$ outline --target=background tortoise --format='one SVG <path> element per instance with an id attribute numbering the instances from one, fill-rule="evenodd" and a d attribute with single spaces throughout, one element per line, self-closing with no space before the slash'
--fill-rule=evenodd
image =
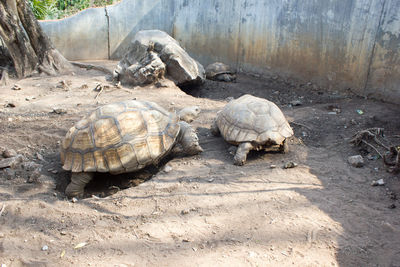
<path id="1" fill-rule="evenodd" d="M 227 65 L 223 63 L 217 62 L 211 64 L 207 66 L 205 70 L 206 72 L 206 77 L 207 79 L 221 81 L 232 82 L 236 80 L 236 76 L 233 70 Z"/>
<path id="2" fill-rule="evenodd" d="M 93 177 L 94 172 L 107 172 L 114 174 L 136 171 L 148 165 L 156 163 L 172 150 L 186 154 L 193 155 L 202 151 L 196 133 L 186 121 L 179 121 L 180 118 L 189 122 L 198 115 L 201 110 L 197 107 L 185 108 L 178 114 L 168 112 L 155 103 L 144 101 L 129 100 L 123 102 L 106 105 L 98 108 L 89 115 L 78 122 L 68 131 L 62 142 L 61 151 L 61 160 L 64 170 L 71 171 L 71 182 L 66 189 L 66 195 L 70 197 L 83 195 L 85 186 Z"/>
<path id="3" fill-rule="evenodd" d="M 259 150 L 263 149 L 268 150 L 278 150 L 284 153 L 288 152 L 287 138 L 293 135 L 293 131 L 279 108 L 274 103 L 267 100 L 249 95 L 245 95 L 230 102 L 220 111 L 211 128 L 212 133 L 215 135 L 221 134 L 226 141 L 230 143 L 238 146 L 234 159 L 234 165 L 243 165 L 246 160 L 248 152 L 253 149 Z"/>

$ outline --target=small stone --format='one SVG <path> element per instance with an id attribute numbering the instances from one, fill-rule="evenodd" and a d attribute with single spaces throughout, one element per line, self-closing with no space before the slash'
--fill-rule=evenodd
<path id="1" fill-rule="evenodd" d="M 183 241 L 181 242 L 187 242 L 185 243 L 190 242 L 190 240 L 186 238 L 181 240 Z"/>
<path id="2" fill-rule="evenodd" d="M 273 164 L 269 166 L 271 167 L 269 168 L 273 169 L 277 167 L 278 166 Z"/>
<path id="3" fill-rule="evenodd" d="M 74 197 L 71 199 L 72 204 L 73 203 L 79 202 L 78 201 L 78 199 Z"/>
<path id="4" fill-rule="evenodd" d="M 384 180 L 382 179 L 378 179 L 380 180 L 374 181 L 370 184 L 373 186 L 381 186 L 385 185 Z"/>
<path id="5" fill-rule="evenodd" d="M 5 106 L 7 108 L 13 108 L 17 106 L 13 103 L 9 102 L 10 103 L 6 103 Z"/>
<path id="6" fill-rule="evenodd" d="M 60 108 L 54 108 L 52 111 L 52 113 L 60 115 L 65 114 L 68 112 L 64 109 Z"/>
<path id="7" fill-rule="evenodd" d="M 37 160 L 38 158 L 40 161 L 44 161 L 44 160 L 43 156 L 39 153 L 36 153 Z"/>
<path id="8" fill-rule="evenodd" d="M 283 167 L 285 169 L 294 168 L 298 166 L 298 164 L 294 162 L 290 161 L 286 163 L 285 163 Z"/>
<path id="9" fill-rule="evenodd" d="M 210 184 L 212 182 L 216 179 L 213 178 L 211 178 L 207 180 Z"/>
<path id="10" fill-rule="evenodd" d="M 5 149 L 2 154 L 3 157 L 5 158 L 9 158 L 17 156 L 17 154 L 15 150 L 11 149 Z"/>
<path id="11" fill-rule="evenodd" d="M 348 157 L 348 161 L 353 167 L 357 167 L 357 168 L 365 166 L 364 165 L 364 160 L 362 156 L 360 155 L 356 155 Z"/>
<path id="12" fill-rule="evenodd" d="M 185 215 L 189 213 L 190 211 L 187 209 L 185 209 L 181 211 L 181 215 Z"/>
<path id="13" fill-rule="evenodd" d="M 68 234 L 64 231 L 60 231 L 60 234 L 62 235 L 66 235 Z"/>
<path id="14" fill-rule="evenodd" d="M 0 238 L 4 238 L 5 237 L 4 233 L 0 233 Z"/>
<path id="15" fill-rule="evenodd" d="M 53 194 L 54 197 L 57 197 L 57 193 L 55 191 Z"/>
<path id="16" fill-rule="evenodd" d="M 30 175 L 27 181 L 29 183 L 37 183 L 39 180 L 40 175 L 41 177 L 41 173 L 40 169 L 35 169 Z"/>
<path id="17" fill-rule="evenodd" d="M 302 101 L 298 100 L 294 100 L 289 103 L 293 106 L 298 106 L 302 105 Z"/>
<path id="18" fill-rule="evenodd" d="M 14 84 L 14 86 L 10 89 L 15 90 L 21 90 L 22 89 L 20 85 L 16 84 Z"/>
<path id="19" fill-rule="evenodd" d="M 164 172 L 167 173 L 171 172 L 173 169 L 170 165 L 166 165 L 164 168 Z"/>
<path id="20" fill-rule="evenodd" d="M 59 172 L 56 170 L 52 170 L 51 173 L 56 174 Z"/>
<path id="21" fill-rule="evenodd" d="M 197 248 L 193 247 L 192 250 L 196 252 L 197 250 Z"/>
<path id="22" fill-rule="evenodd" d="M 50 248 L 46 245 L 45 245 L 41 248 L 42 251 L 46 251 Z"/>

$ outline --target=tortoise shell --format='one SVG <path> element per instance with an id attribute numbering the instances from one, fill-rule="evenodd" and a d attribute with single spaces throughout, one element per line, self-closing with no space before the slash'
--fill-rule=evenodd
<path id="1" fill-rule="evenodd" d="M 221 74 L 233 74 L 231 67 L 223 63 L 217 62 L 216 62 L 207 66 L 205 70 L 206 72 L 206 76 L 208 79 L 212 79 Z"/>
<path id="2" fill-rule="evenodd" d="M 245 95 L 237 99 L 230 101 L 217 116 L 216 122 L 221 134 L 226 141 L 236 145 L 243 142 L 251 142 L 254 144 L 271 144 L 281 145 L 285 139 L 293 135 L 293 131 L 281 111 L 276 104 L 267 100 L 249 95 Z"/>
<path id="3" fill-rule="evenodd" d="M 155 103 L 143 101 L 130 100 L 122 102 L 106 105 L 98 108 L 89 115 L 78 122 L 68 131 L 62 143 L 61 150 L 61 160 L 64 170 L 75 172 L 109 172 L 114 174 L 134 171 L 142 168 L 152 163 L 156 163 L 165 155 L 170 151 L 174 144 L 180 129 L 178 122 L 180 118 L 174 113 L 170 113 Z"/>

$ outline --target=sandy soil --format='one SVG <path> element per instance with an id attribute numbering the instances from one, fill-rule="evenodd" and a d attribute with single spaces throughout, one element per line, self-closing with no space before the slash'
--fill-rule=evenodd
<path id="1" fill-rule="evenodd" d="M 8 266 L 139 266 L 400 266 L 400 204 L 396 197 L 400 192 L 399 176 L 388 172 L 381 159 L 376 159 L 374 151 L 351 146 L 348 141 L 357 131 L 371 127 L 385 127 L 386 141 L 400 144 L 399 106 L 356 97 L 350 93 L 345 95 L 309 84 L 279 77 L 259 77 L 239 75 L 237 84 L 208 81 L 203 87 L 181 90 L 168 81 L 163 82 L 167 87 L 157 88 L 153 86 L 117 89 L 105 80 L 104 74 L 91 70 L 77 69 L 73 75 L 56 77 L 35 77 L 13 82 L 0 88 L 0 146 L 4 149 L 13 149 L 23 156 L 23 162 L 12 169 L 0 170 L 0 263 Z M 87 197 L 74 202 L 67 199 L 63 193 L 70 175 L 61 169 L 58 150 L 60 141 L 68 130 L 76 121 L 99 105 L 132 98 L 151 100 L 173 111 L 188 105 L 199 105 L 203 110 L 200 116 L 193 124 L 197 129 L 204 153 L 193 157 L 167 158 L 162 165 L 136 173 L 119 176 L 106 175 L 95 179 L 87 188 Z M 291 150 L 288 154 L 266 153 L 251 153 L 245 166 L 239 167 L 232 164 L 233 157 L 229 150 L 230 146 L 221 138 L 210 135 L 209 127 L 217 111 L 228 102 L 227 97 L 238 97 L 246 92 L 272 100 L 280 106 L 294 129 L 296 136 L 289 141 Z M 351 167 L 346 157 L 362 153 L 367 163 L 361 168 Z M 97 92 L 92 90 L 98 82 L 109 86 L 96 98 Z M 298 168 L 282 169 L 283 164 L 289 161 L 298 162 Z M 371 186 L 371 181 L 384 178 L 385 186 Z M 97 62 L 112 68 L 116 62 Z M 14 83 L 18 83 L 22 90 L 10 90 Z M 333 108 L 340 109 L 340 113 L 331 115 Z M 63 79 L 69 86 L 58 86 Z"/>

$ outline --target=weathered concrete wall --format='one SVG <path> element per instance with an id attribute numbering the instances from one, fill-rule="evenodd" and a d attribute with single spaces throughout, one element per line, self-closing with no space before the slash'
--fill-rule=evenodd
<path id="1" fill-rule="evenodd" d="M 369 95 L 392 101 L 400 101 L 400 51 L 399 47 L 400 43 L 400 1 L 396 0 L 193 0 L 126 0 L 117 5 L 85 11 L 66 20 L 41 22 L 45 30 L 49 34 L 58 49 L 69 59 L 79 59 L 122 58 L 132 38 L 137 31 L 147 29 L 158 29 L 166 31 L 181 43 L 191 55 L 204 65 L 217 61 L 221 61 L 233 65 L 240 71 L 262 73 L 279 73 L 283 75 L 292 75 L 338 90 L 349 88 L 361 95 Z"/>

